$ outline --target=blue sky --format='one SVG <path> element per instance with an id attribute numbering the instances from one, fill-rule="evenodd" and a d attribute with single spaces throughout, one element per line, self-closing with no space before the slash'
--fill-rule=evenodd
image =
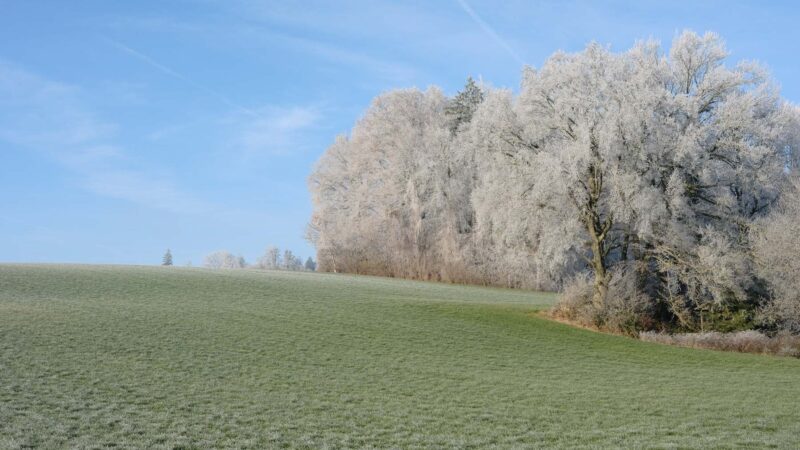
<path id="1" fill-rule="evenodd" d="M 254 261 L 270 243 L 306 257 L 314 251 L 302 238 L 311 208 L 305 181 L 314 163 L 336 135 L 348 131 L 375 95 L 390 88 L 437 85 L 452 95 L 470 74 L 498 87 L 516 88 L 523 63 L 538 66 L 555 50 L 577 51 L 593 40 L 622 51 L 641 38 L 655 37 L 667 45 L 679 30 L 716 31 L 727 41 L 733 60 L 758 60 L 767 66 L 789 100 L 800 103 L 800 60 L 795 49 L 800 40 L 800 7 L 787 2 L 675 1 L 666 2 L 620 1 L 488 1 L 468 0 L 391 2 L 382 0 L 318 1 L 9 1 L 0 0 L 0 249 L 0 261 L 156 264 L 169 246 L 177 264 L 201 263 L 204 254 L 224 248 Z"/>

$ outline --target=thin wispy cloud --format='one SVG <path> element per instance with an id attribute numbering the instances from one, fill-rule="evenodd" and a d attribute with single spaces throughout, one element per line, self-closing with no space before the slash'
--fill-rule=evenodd
<path id="1" fill-rule="evenodd" d="M 77 107 L 79 91 L 76 87 L 44 78 L 28 71 L 10 62 L 0 60 L 0 139 L 21 147 L 42 149 L 46 148 L 50 154 L 61 156 L 74 150 L 74 147 L 107 138 L 115 131 L 115 125 L 99 120 L 82 108 Z"/>
<path id="2" fill-rule="evenodd" d="M 270 105 L 255 109 L 257 116 L 252 116 L 236 111 L 214 117 L 166 125 L 143 135 L 147 141 L 164 145 L 181 145 L 188 137 L 212 129 L 206 142 L 208 149 L 205 156 L 220 159 L 214 165 L 219 169 L 216 173 L 235 171 L 250 171 L 257 167 L 252 164 L 258 160 L 260 165 L 271 157 L 296 156 L 320 149 L 320 143 L 315 139 L 321 129 L 327 128 L 326 119 L 330 119 L 330 111 L 321 103 L 299 105 Z"/>
<path id="3" fill-rule="evenodd" d="M 218 91 L 208 87 L 193 80 L 161 63 L 144 53 L 113 39 L 104 36 L 103 39 L 113 46 L 125 53 L 139 60 L 163 73 L 181 81 L 216 98 L 228 106 L 250 115 L 255 116 L 259 115 L 256 111 L 234 102 Z"/>
<path id="4" fill-rule="evenodd" d="M 307 106 L 296 105 L 284 107 L 268 107 L 259 109 L 259 117 L 248 120 L 243 120 L 239 117 L 231 117 L 227 122 L 234 126 L 232 132 L 235 137 L 235 142 L 245 160 L 261 156 L 276 156 L 287 155 L 307 150 L 309 146 L 306 137 L 313 128 L 319 125 L 323 116 L 321 108 L 315 105 Z"/>
<path id="5" fill-rule="evenodd" d="M 129 18 L 119 21 L 118 25 L 135 29 L 171 34 L 182 34 L 204 39 L 208 36 L 220 36 L 234 45 L 247 47 L 258 45 L 267 48 L 281 47 L 305 53 L 310 58 L 320 61 L 329 66 L 343 66 L 350 70 L 356 70 L 360 73 L 367 71 L 388 82 L 402 84 L 412 84 L 420 75 L 419 68 L 395 55 L 391 57 L 383 57 L 369 51 L 361 44 L 356 46 L 333 39 L 320 39 L 306 31 L 312 28 L 326 35 L 343 27 L 355 36 L 370 35 L 378 31 L 378 25 L 372 24 L 365 28 L 364 9 L 369 10 L 376 21 L 379 16 L 372 3 L 353 5 L 336 5 L 329 11 L 336 14 L 336 19 L 321 17 L 306 5 L 281 4 L 277 11 L 273 11 L 270 5 L 232 2 L 221 3 L 231 15 L 239 20 L 233 25 L 199 19 L 195 22 L 168 20 L 164 18 Z M 169 75 L 190 82 L 187 77 L 135 49 L 111 39 L 105 38 L 112 44 Z M 407 9 L 394 4 L 392 13 L 394 18 L 401 14 L 394 23 L 396 27 L 403 23 L 414 24 L 420 21 L 420 17 L 409 18 Z M 359 10 L 357 15 L 349 9 L 355 7 Z M 387 13 L 381 10 L 380 16 Z"/>
<path id="6" fill-rule="evenodd" d="M 0 125 L 0 141 L 8 142 L 15 147 L 38 153 L 67 170 L 82 188 L 101 196 L 125 200 L 153 208 L 176 213 L 199 213 L 209 210 L 211 205 L 181 190 L 166 178 L 150 175 L 145 170 L 128 168 L 132 160 L 123 149 L 114 144 L 115 125 L 98 119 L 82 102 L 79 88 L 50 80 L 8 63 L 0 63 Z"/>
<path id="7" fill-rule="evenodd" d="M 386 60 L 373 57 L 363 52 L 351 50 L 340 46 L 336 46 L 317 40 L 297 37 L 293 35 L 270 33 L 275 37 L 296 48 L 319 57 L 333 63 L 355 67 L 361 70 L 365 69 L 378 74 L 389 81 L 401 83 L 407 83 L 419 75 L 419 70 L 411 65 L 398 60 Z"/>
<path id="8" fill-rule="evenodd" d="M 210 212 L 213 208 L 211 205 L 177 189 L 168 181 L 136 171 L 121 169 L 92 172 L 84 181 L 84 187 L 90 191 L 102 196 L 128 201 L 153 208 L 176 213 L 199 214 Z"/>
<path id="9" fill-rule="evenodd" d="M 526 64 L 520 56 L 511 46 L 508 42 L 504 39 L 490 26 L 481 18 L 465 0 L 456 0 L 460 6 L 483 31 L 487 34 L 509 54 L 513 58 L 521 65 Z"/>

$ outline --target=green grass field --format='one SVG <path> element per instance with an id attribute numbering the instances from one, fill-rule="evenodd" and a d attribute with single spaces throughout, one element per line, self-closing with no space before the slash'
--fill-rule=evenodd
<path id="1" fill-rule="evenodd" d="M 534 312 L 554 302 L 552 294 L 327 274 L 142 267 L 0 265 L 0 448 L 54 448 L 174 448 L 385 447 L 406 448 L 562 447 L 579 448 L 637 447 L 660 448 L 800 447 L 800 361 L 794 359 L 675 348 L 577 329 L 536 317 Z"/>

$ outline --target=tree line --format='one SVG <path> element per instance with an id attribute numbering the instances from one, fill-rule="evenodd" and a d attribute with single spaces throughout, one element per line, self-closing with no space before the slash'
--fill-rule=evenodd
<path id="1" fill-rule="evenodd" d="M 394 90 L 376 97 L 348 136 L 339 136 L 319 160 L 309 179 L 314 209 L 307 235 L 316 247 L 319 270 L 516 287 L 563 290 L 560 312 L 603 326 L 624 329 L 677 328 L 687 330 L 761 328 L 800 330 L 800 288 L 798 284 L 799 216 L 797 182 L 800 136 L 800 111 L 784 99 L 765 70 L 751 61 L 726 66 L 728 53 L 720 36 L 687 31 L 678 36 L 667 51 L 654 41 L 640 42 L 622 54 L 593 43 L 580 53 L 555 53 L 537 70 L 525 66 L 519 93 L 477 84 L 471 79 L 457 96 L 448 99 L 439 88 Z"/>
<path id="2" fill-rule="evenodd" d="M 292 251 L 287 249 L 282 252 L 278 247 L 273 246 L 269 246 L 261 257 L 253 264 L 249 264 L 242 255 L 237 256 L 227 251 L 216 251 L 206 256 L 204 262 L 204 266 L 208 268 L 219 269 L 229 269 L 252 268 L 268 270 L 316 271 L 316 263 L 311 257 L 307 258 L 304 263 L 302 258 L 295 255 Z"/>
<path id="3" fill-rule="evenodd" d="M 277 246 L 269 246 L 261 257 L 253 264 L 248 263 L 243 256 L 234 254 L 225 250 L 216 251 L 209 254 L 204 258 L 203 266 L 207 268 L 218 269 L 236 269 L 251 268 L 271 270 L 312 271 L 316 271 L 317 265 L 313 258 L 309 257 L 303 262 L 302 258 L 295 255 L 292 251 L 287 249 L 282 252 Z M 162 258 L 162 266 L 173 266 L 173 261 L 171 252 L 168 248 Z"/>

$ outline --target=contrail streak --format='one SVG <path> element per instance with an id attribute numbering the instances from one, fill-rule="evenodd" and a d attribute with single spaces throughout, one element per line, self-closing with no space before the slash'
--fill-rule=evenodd
<path id="1" fill-rule="evenodd" d="M 222 94 L 201 84 L 197 83 L 178 72 L 160 63 L 147 55 L 117 41 L 106 37 L 102 38 L 118 49 L 155 68 L 163 73 L 180 80 L 195 88 L 200 90 L 216 98 L 227 105 L 249 115 L 259 117 L 260 115 L 255 111 L 233 102 Z"/>
<path id="2" fill-rule="evenodd" d="M 525 64 L 523 60 L 509 44 L 502 38 L 485 22 L 479 16 L 465 0 L 456 0 L 461 7 L 483 30 L 486 33 L 502 47 L 511 56 L 521 65 Z"/>

